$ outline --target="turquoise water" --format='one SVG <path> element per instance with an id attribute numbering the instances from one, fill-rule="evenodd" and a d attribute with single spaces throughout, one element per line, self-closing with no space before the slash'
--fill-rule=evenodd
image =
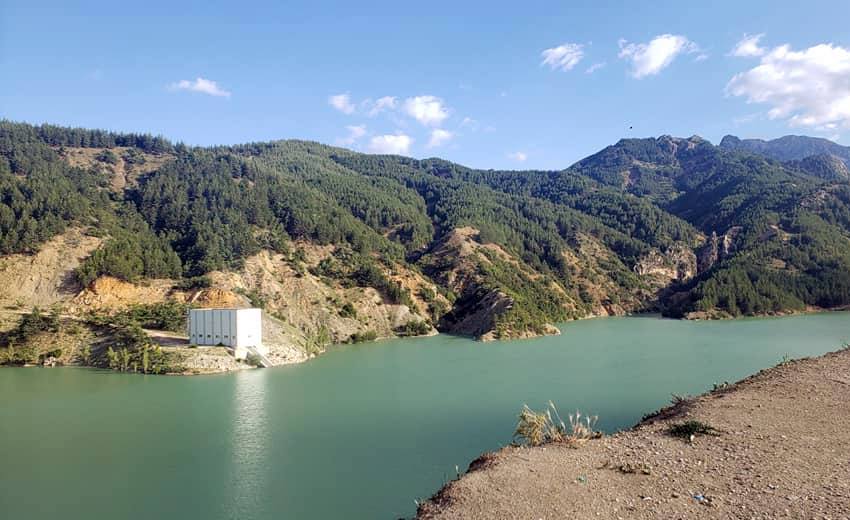
<path id="1" fill-rule="evenodd" d="M 500 343 L 480 343 L 452 336 L 398 340 L 342 347 L 306 364 L 232 374 L 191 377 L 140 376 L 77 368 L 0 369 L 0 516 L 10 519 L 337 519 L 390 519 L 413 515 L 416 499 L 429 496 L 480 453 L 509 443 L 517 413 L 524 403 L 541 409 L 551 398 L 564 413 L 576 409 L 599 415 L 599 426 L 607 431 L 629 427 L 644 414 L 669 402 L 670 394 L 702 393 L 715 382 L 733 381 L 789 357 L 822 354 L 850 339 L 850 313 L 827 313 L 796 317 L 718 322 L 683 322 L 646 317 L 599 319 L 566 324 L 562 336 Z"/>

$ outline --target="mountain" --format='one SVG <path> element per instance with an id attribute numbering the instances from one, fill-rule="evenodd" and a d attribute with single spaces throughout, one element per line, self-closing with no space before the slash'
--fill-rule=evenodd
<path id="1" fill-rule="evenodd" d="M 489 339 L 523 337 L 556 332 L 552 323 L 585 317 L 655 310 L 676 317 L 716 317 L 775 313 L 850 304 L 850 184 L 829 157 L 792 158 L 785 164 L 738 146 L 729 137 L 718 147 L 697 136 L 625 139 L 560 171 L 476 170 L 443 160 L 364 154 L 307 141 L 279 141 L 215 147 L 191 147 L 150 136 L 4 122 L 0 123 L 0 268 L 0 304 L 20 308 L 54 304 L 79 315 L 98 305 L 110 311 L 143 299 L 209 305 L 242 301 L 264 306 L 287 340 L 309 350 L 334 342 L 381 336 L 427 333 L 431 328 Z M 29 272 L 43 282 L 17 283 L 13 277 Z"/>
<path id="2" fill-rule="evenodd" d="M 827 139 L 804 136 L 790 135 L 768 141 L 759 139 L 741 139 L 735 136 L 727 135 L 721 140 L 720 147 L 732 151 L 746 151 L 759 154 L 783 162 L 801 160 L 811 156 L 824 155 L 838 157 L 845 165 L 850 166 L 850 147 L 839 145 Z"/>
<path id="3" fill-rule="evenodd" d="M 845 180 L 850 179 L 850 169 L 845 162 L 835 155 L 825 154 L 819 154 L 806 157 L 802 159 L 789 161 L 785 163 L 788 167 L 797 169 L 807 174 L 826 180 Z"/>

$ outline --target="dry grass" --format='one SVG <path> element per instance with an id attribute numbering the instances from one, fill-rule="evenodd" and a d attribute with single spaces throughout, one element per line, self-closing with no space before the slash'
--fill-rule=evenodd
<path id="1" fill-rule="evenodd" d="M 579 412 L 568 415 L 569 428 L 561 417 L 554 403 L 550 401 L 546 409 L 541 412 L 537 412 L 524 405 L 518 417 L 518 422 L 514 434 L 514 439 L 518 439 L 530 446 L 538 446 L 552 442 L 565 443 L 575 446 L 589 439 L 601 436 L 601 434 L 593 429 L 599 417 L 594 416 L 584 416 Z"/>

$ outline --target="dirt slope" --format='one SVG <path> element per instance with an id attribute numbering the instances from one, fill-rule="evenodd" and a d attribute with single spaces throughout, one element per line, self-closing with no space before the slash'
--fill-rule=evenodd
<path id="1" fill-rule="evenodd" d="M 537 448 L 505 448 L 488 460 L 481 468 L 448 485 L 430 501 L 420 507 L 418 518 L 448 519 L 663 518 L 765 519 L 769 518 L 850 519 L 850 349 L 813 359 L 801 360 L 766 370 L 726 389 L 699 397 L 691 402 L 666 410 L 630 431 L 590 442 L 577 449 L 558 444 Z M 670 424 L 692 419 L 704 422 L 721 432 L 716 436 L 698 436 L 691 442 L 667 435 Z"/>
<path id="2" fill-rule="evenodd" d="M 120 193 L 126 188 L 135 185 L 139 176 L 157 169 L 163 164 L 174 157 L 169 154 L 153 154 L 126 147 L 100 148 L 62 147 L 61 150 L 66 161 L 73 166 L 85 168 L 98 168 L 110 178 L 110 184 L 113 190 Z M 115 164 L 108 164 L 97 160 L 97 156 L 106 150 L 112 152 L 115 156 L 116 160 Z M 125 160 L 125 154 L 131 151 L 135 153 L 138 161 L 135 165 Z"/>
<path id="3" fill-rule="evenodd" d="M 83 234 L 80 229 L 71 229 L 46 242 L 35 255 L 16 254 L 0 257 L 0 306 L 46 307 L 56 302 L 71 298 L 81 289 L 75 280 L 74 271 L 84 259 L 90 255 L 101 243 L 101 239 Z"/>
<path id="4" fill-rule="evenodd" d="M 380 337 L 393 337 L 397 329 L 409 322 L 420 322 L 425 318 L 405 306 L 388 303 L 375 289 L 357 287 L 345 288 L 313 274 L 308 271 L 334 250 L 325 246 L 316 246 L 306 243 L 298 243 L 297 247 L 304 249 L 307 260 L 300 270 L 282 255 L 264 251 L 247 259 L 243 270 L 210 273 L 214 287 L 235 293 L 250 294 L 263 301 L 266 312 L 288 326 L 288 333 L 308 351 L 319 350 L 331 342 L 339 343 L 348 340 L 352 334 L 373 331 Z M 399 278 L 404 278 L 409 284 L 434 286 L 416 273 L 399 268 Z M 351 314 L 344 311 L 345 304 L 351 305 L 355 312 Z M 423 306 L 422 302 L 417 302 L 414 295 L 415 306 Z"/>

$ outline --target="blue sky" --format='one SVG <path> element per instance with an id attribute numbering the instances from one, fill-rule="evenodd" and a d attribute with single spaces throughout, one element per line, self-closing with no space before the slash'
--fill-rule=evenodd
<path id="1" fill-rule="evenodd" d="M 224 144 L 285 138 L 310 139 L 366 151 L 394 151 L 416 157 L 440 156 L 475 167 L 510 168 L 561 168 L 623 137 L 697 134 L 716 142 L 725 134 L 770 138 L 792 133 L 825 136 L 850 145 L 850 2 L 512 2 L 190 2 L 44 2 L 4 0 L 0 4 L 0 116 L 15 120 L 155 133 L 191 144 Z"/>

